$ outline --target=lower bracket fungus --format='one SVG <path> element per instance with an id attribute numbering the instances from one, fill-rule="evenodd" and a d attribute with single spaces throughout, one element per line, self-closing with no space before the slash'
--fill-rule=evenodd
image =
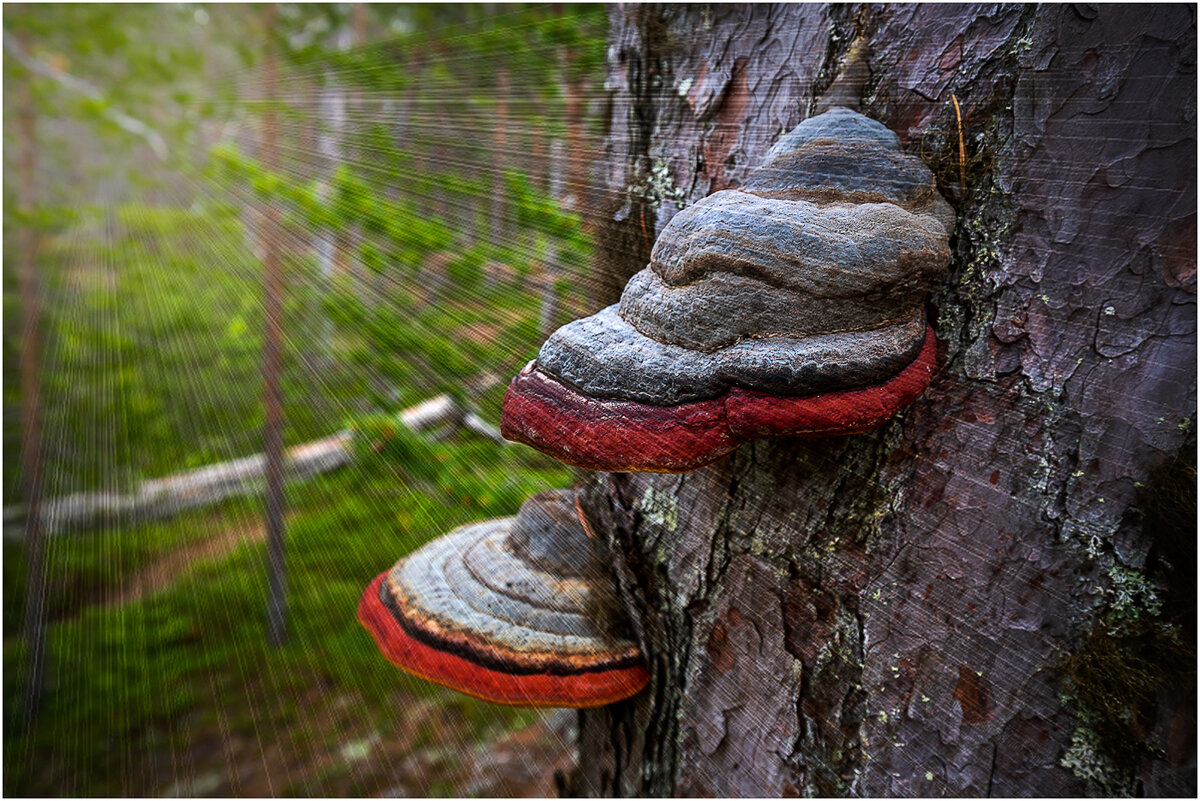
<path id="1" fill-rule="evenodd" d="M 516 706 L 594 707 L 632 697 L 647 685 L 649 677 L 637 644 L 632 641 L 602 555 L 603 545 L 586 534 L 577 516 L 573 491 L 550 491 L 533 496 L 524 503 L 517 516 L 463 526 L 415 551 L 372 582 L 361 599 L 358 616 L 387 658 L 401 668 L 420 677 L 485 700 Z"/>
<path id="2" fill-rule="evenodd" d="M 935 365 L 936 341 L 925 316 L 925 295 L 948 265 L 953 212 L 936 191 L 933 175 L 920 160 L 901 151 L 898 137 L 881 124 L 848 109 L 836 108 L 806 121 L 780 139 L 742 189 L 716 192 L 673 217 L 654 246 L 650 265 L 629 280 L 618 304 L 558 329 L 510 384 L 502 409 L 501 432 L 575 466 L 610 471 L 684 472 L 709 464 L 749 439 L 778 436 L 836 436 L 873 430 L 915 400 L 928 385 Z"/>

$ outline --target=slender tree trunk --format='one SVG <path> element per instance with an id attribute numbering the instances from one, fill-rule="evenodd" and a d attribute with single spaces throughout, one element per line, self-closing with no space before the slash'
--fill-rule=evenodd
<path id="1" fill-rule="evenodd" d="M 339 86 L 333 71 L 327 70 L 323 77 L 323 85 L 319 92 L 318 115 L 317 156 L 319 179 L 317 191 L 320 199 L 326 202 L 329 191 L 329 182 L 342 160 L 346 125 L 346 98 L 344 90 Z M 315 242 L 321 278 L 325 281 L 344 271 L 344 261 L 338 247 L 342 228 L 315 231 Z"/>
<path id="2" fill-rule="evenodd" d="M 347 99 L 333 72 L 328 69 L 323 76 L 316 111 L 317 196 L 320 202 L 329 203 L 330 184 L 343 157 L 347 116 Z M 344 223 L 330 228 L 313 227 L 313 243 L 317 261 L 321 293 L 327 292 L 331 288 L 336 277 L 346 274 L 346 228 Z M 331 371 L 334 333 L 334 324 L 324 306 L 325 298 L 318 294 L 313 294 L 317 307 L 313 319 L 317 327 L 311 361 L 318 372 L 325 373 Z M 364 286 L 359 278 L 356 265 L 355 273 L 350 277 L 351 290 L 360 300 L 364 292 Z"/>
<path id="3" fill-rule="evenodd" d="M 503 178 L 503 172 L 507 157 L 507 119 L 508 97 L 510 89 L 509 77 L 506 70 L 500 69 L 497 78 L 494 139 L 494 148 L 491 168 L 493 172 L 492 199 L 489 232 L 489 243 L 493 249 L 498 248 L 504 238 L 504 220 L 505 196 Z"/>
<path id="4" fill-rule="evenodd" d="M 43 683 L 45 648 L 45 594 L 46 584 L 42 511 L 42 487 L 40 355 L 41 351 L 40 323 L 41 290 L 37 267 L 38 233 L 32 215 L 37 207 L 36 162 L 36 121 L 30 74 L 19 85 L 17 132 L 20 150 L 20 202 L 25 218 L 20 229 L 18 278 L 21 303 L 21 347 L 20 362 L 22 443 L 21 462 L 26 509 L 26 553 L 28 573 L 24 626 L 27 652 L 27 669 L 24 702 L 24 720 L 27 726 L 37 714 Z M 28 51 L 27 42 L 21 42 L 22 49 Z"/>
<path id="5" fill-rule="evenodd" d="M 279 212 L 272 202 L 264 210 L 263 239 L 265 290 L 265 323 L 263 361 L 265 418 L 264 442 L 266 492 L 266 519 L 268 562 L 268 639 L 276 647 L 285 643 L 287 631 L 286 571 L 285 565 L 283 416 L 281 386 L 281 326 L 283 283 L 279 252 L 281 235 Z M 277 98 L 277 64 L 274 43 L 268 39 L 264 67 L 264 89 L 267 106 L 263 119 L 262 160 L 264 168 L 270 171 L 278 170 L 277 136 L 277 114 L 273 104 Z M 267 37 L 273 36 L 276 5 L 270 4 L 264 8 L 263 19 Z"/>
<path id="6" fill-rule="evenodd" d="M 558 254 L 556 243 L 553 238 L 549 238 L 546 245 L 546 257 L 542 277 L 542 304 L 539 317 L 539 328 L 543 336 L 549 336 L 556 327 L 555 323 L 558 313 L 558 303 L 557 280 L 559 275 Z M 556 139 L 550 145 L 549 196 L 561 204 L 564 200 L 564 181 L 565 163 L 567 159 L 565 146 L 562 140 Z"/>
<path id="7" fill-rule="evenodd" d="M 370 294 L 365 267 L 357 256 L 358 244 L 362 237 L 357 224 L 341 227 L 336 230 L 334 253 L 334 274 L 345 274 L 349 269 L 354 290 L 360 300 L 370 304 L 366 297 Z M 353 132 L 370 126 L 365 120 L 367 110 L 361 90 L 352 90 L 346 95 L 345 104 L 350 113 L 343 115 L 343 124 L 339 136 L 342 148 L 350 159 L 362 161 L 363 155 L 360 148 L 354 148 L 346 142 L 347 132 Z M 352 7 L 352 47 L 359 48 L 366 44 L 367 28 L 367 13 L 364 3 L 354 3 Z"/>
<path id="8" fill-rule="evenodd" d="M 594 231 L 594 222 L 598 212 L 590 175 L 591 163 L 594 157 L 593 147 L 586 130 L 588 108 L 585 102 L 589 92 L 589 84 L 577 78 L 572 80 L 572 68 L 578 55 L 563 46 L 560 57 L 562 64 L 562 88 L 566 101 L 567 147 L 566 183 L 562 205 L 579 216 L 583 232 L 590 234 Z M 581 294 L 565 298 L 568 312 L 581 316 L 586 314 L 587 301 Z M 573 278 L 580 278 L 577 273 Z"/>
<path id="9" fill-rule="evenodd" d="M 572 102 L 569 78 L 570 57 L 565 47 L 560 47 L 558 54 L 560 78 L 560 90 L 568 99 L 566 104 L 567 142 L 557 138 L 551 142 L 549 163 L 548 194 L 561 208 L 574 209 L 577 204 L 574 189 L 571 185 L 571 167 L 575 162 L 576 155 L 568 152 L 572 145 L 578 146 L 578 142 L 573 141 L 574 132 L 583 127 L 579 117 L 580 103 Z M 542 292 L 542 304 L 538 326 L 544 337 L 553 332 L 558 314 L 558 299 L 557 280 L 561 272 L 558 262 L 558 253 L 556 241 L 552 237 L 547 240 Z"/>
<path id="10" fill-rule="evenodd" d="M 584 131 L 584 90 L 578 81 L 571 81 L 568 73 L 574 57 L 563 48 L 560 54 L 561 69 L 563 73 L 562 88 L 566 101 L 567 144 L 568 158 L 566 177 L 565 197 L 568 207 L 581 213 L 585 213 L 586 207 L 585 196 L 587 188 L 586 163 L 586 149 Z"/>
<path id="11" fill-rule="evenodd" d="M 527 170 L 533 186 L 541 190 L 547 189 L 547 173 L 543 172 L 543 168 L 547 163 L 547 155 L 542 131 L 540 126 L 532 126 L 528 132 L 530 139 L 528 165 Z"/>
<path id="12" fill-rule="evenodd" d="M 833 78 L 838 58 L 859 34 L 870 53 L 863 111 L 885 123 L 930 164 L 959 213 L 950 274 L 932 298 L 941 365 L 924 397 L 880 431 L 846 438 L 750 442 L 719 463 L 687 475 L 594 474 L 584 510 L 614 548 L 616 576 L 651 665 L 652 686 L 635 700 L 581 713 L 581 765 L 570 790 L 594 795 L 1058 795 L 1096 792 L 1195 793 L 1194 641 L 1190 677 L 1136 709 L 1143 758 L 1122 767 L 1095 741 L 1082 687 L 1066 684 L 1058 667 L 1102 621 L 1155 613 L 1151 595 L 1181 591 L 1153 581 L 1164 542 L 1150 539 L 1139 521 L 1155 467 L 1176 457 L 1194 461 L 1196 397 L 1195 10 L 1185 6 L 617 6 L 611 13 L 609 84 L 615 88 L 605 181 L 614 195 L 633 185 L 657 202 L 650 236 L 661 230 L 676 208 L 646 177 L 661 162 L 688 203 L 743 179 L 779 135 L 806 117 Z M 637 240 L 642 221 L 631 202 L 607 220 L 610 242 Z M 644 265 L 644 254 L 599 242 L 605 265 L 624 278 Z M 953 94 L 961 106 L 963 186 Z"/>
<path id="13" fill-rule="evenodd" d="M 367 33 L 367 13 L 366 4 L 361 2 L 352 3 L 354 38 L 356 46 L 361 46 L 366 43 Z"/>
<path id="14" fill-rule="evenodd" d="M 420 52 L 414 48 L 407 53 L 403 68 L 413 79 L 405 88 L 392 125 L 397 149 L 409 155 L 412 160 L 412 173 L 419 174 L 427 170 L 428 158 L 420 152 L 419 122 L 414 124 L 413 118 L 414 110 L 420 120 L 423 112 L 417 90 L 422 83 L 423 62 Z M 366 304 L 369 308 L 375 306 L 378 300 L 387 296 L 387 284 L 383 271 L 375 270 L 370 275 L 371 291 L 367 292 Z M 385 395 L 389 390 L 372 374 L 371 380 L 380 394 Z M 387 189 L 389 198 L 394 199 L 399 193 L 396 187 L 390 185 Z"/>

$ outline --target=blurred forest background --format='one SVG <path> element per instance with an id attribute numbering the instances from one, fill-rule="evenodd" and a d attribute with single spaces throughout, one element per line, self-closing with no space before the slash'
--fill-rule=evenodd
<path id="1" fill-rule="evenodd" d="M 553 792 L 553 771 L 571 764 L 573 713 L 506 710 L 407 677 L 386 662 L 354 618 L 358 598 L 369 580 L 413 548 L 465 522 L 510 514 L 535 491 L 570 484 L 570 471 L 530 450 L 489 437 L 508 378 L 536 352 L 545 332 L 593 308 L 587 277 L 597 208 L 588 184 L 606 127 L 602 68 L 607 19 L 601 6 L 296 4 L 7 5 L 4 10 L 4 792 L 9 795 L 503 795 Z M 263 452 L 264 264 L 275 259 L 283 272 L 282 393 L 288 447 L 349 431 L 349 465 L 288 485 L 285 517 L 289 616 L 287 644 L 273 648 L 266 636 L 267 563 L 261 491 L 151 522 L 112 514 L 74 525 L 45 525 L 45 662 L 39 704 L 26 703 L 31 662 L 22 630 L 30 582 L 22 517 L 30 476 L 22 468 L 22 355 L 39 354 L 41 494 L 47 501 L 81 493 L 135 493 L 140 482 Z M 483 425 L 411 432 L 398 414 L 442 395 Z M 31 307 L 22 289 L 38 295 L 38 338 L 21 329 Z"/>

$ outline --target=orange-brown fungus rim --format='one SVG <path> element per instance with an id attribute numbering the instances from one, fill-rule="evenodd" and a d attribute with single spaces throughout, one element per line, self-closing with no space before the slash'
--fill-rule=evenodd
<path id="1" fill-rule="evenodd" d="M 617 702 L 637 694 L 648 684 L 649 674 L 642 664 L 605 671 L 595 671 L 566 675 L 542 673 L 511 674 L 478 665 L 458 655 L 439 650 L 414 638 L 406 632 L 380 598 L 380 590 L 387 572 L 373 580 L 362 596 L 358 609 L 358 619 L 372 635 L 384 656 L 396 666 L 421 678 L 486 701 L 512 706 L 590 708 Z"/>

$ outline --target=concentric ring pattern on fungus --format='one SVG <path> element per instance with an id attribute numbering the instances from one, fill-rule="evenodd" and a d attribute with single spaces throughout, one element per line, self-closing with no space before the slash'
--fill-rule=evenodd
<path id="1" fill-rule="evenodd" d="M 550 491 L 529 498 L 516 516 L 463 526 L 417 550 L 371 582 L 359 605 L 359 618 L 389 660 L 410 673 L 485 700 L 517 706 L 591 707 L 620 701 L 642 690 L 649 678 L 637 645 L 632 641 L 598 542 L 588 537 L 577 518 L 573 491 Z"/>
<path id="2" fill-rule="evenodd" d="M 883 125 L 848 109 L 836 108 L 808 120 L 780 138 L 742 188 L 716 192 L 674 216 L 656 241 L 649 265 L 629 281 L 618 304 L 558 329 L 544 344 L 538 356 L 512 380 L 504 401 L 501 425 L 505 437 L 531 445 L 567 463 L 597 470 L 683 472 L 711 463 L 749 439 L 778 436 L 834 436 L 871 431 L 918 397 L 930 383 L 937 345 L 925 314 L 925 296 L 947 267 L 953 211 L 937 192 L 933 175 L 920 160 L 901 151 L 898 137 Z"/>

